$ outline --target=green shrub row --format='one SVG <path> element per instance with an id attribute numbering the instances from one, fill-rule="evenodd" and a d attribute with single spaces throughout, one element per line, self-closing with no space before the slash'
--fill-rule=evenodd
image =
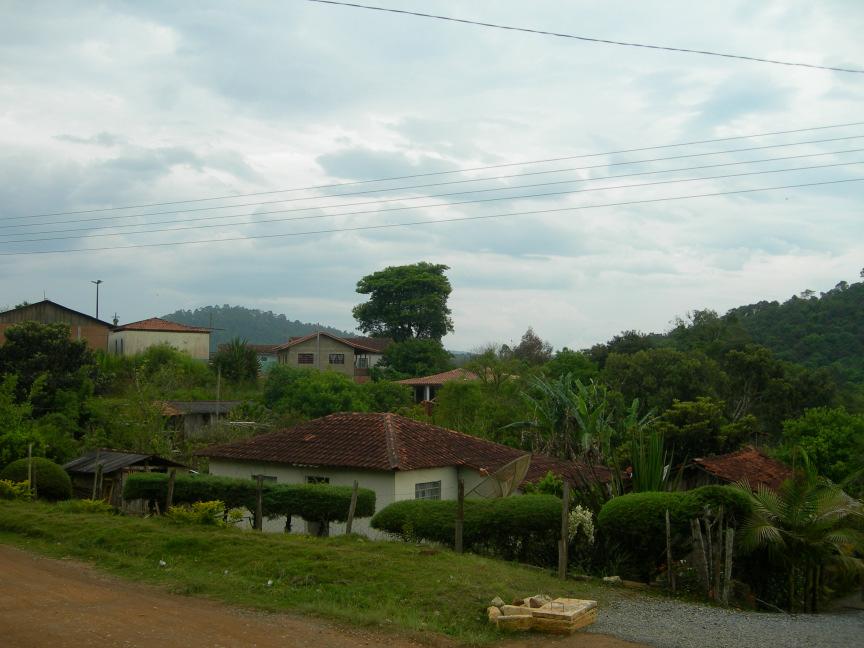
<path id="1" fill-rule="evenodd" d="M 265 483 L 263 487 L 262 506 L 264 515 L 271 518 L 282 516 L 298 516 L 311 522 L 340 521 L 347 520 L 352 492 L 351 487 L 322 484 L 275 484 Z M 211 476 L 178 475 L 175 480 L 173 503 L 188 504 L 199 502 L 222 501 L 227 509 L 238 508 L 255 509 L 257 486 L 255 481 L 251 480 Z M 164 503 L 167 493 L 168 476 L 163 473 L 141 473 L 130 476 L 126 481 L 123 494 L 125 499 L 153 499 Z M 359 488 L 355 516 L 360 518 L 373 516 L 375 510 L 375 494 L 372 490 Z"/>
<path id="2" fill-rule="evenodd" d="M 490 553 L 509 559 L 516 559 L 544 564 L 555 554 L 561 526 L 561 499 L 550 495 L 522 495 L 524 496 L 493 499 L 467 499 L 464 504 L 463 544 L 465 549 L 482 553 Z M 375 515 L 370 523 L 373 528 L 410 540 L 424 540 L 452 546 L 454 542 L 456 502 L 451 500 L 405 500 L 391 504 Z"/>
<path id="3" fill-rule="evenodd" d="M 615 544 L 628 555 L 627 567 L 632 575 L 648 579 L 660 563 L 665 563 L 666 535 L 665 512 L 669 510 L 674 555 L 680 559 L 690 543 L 690 520 L 702 516 L 706 508 L 716 510 L 722 505 L 727 524 L 735 527 L 744 522 L 750 511 L 749 498 L 742 492 L 727 486 L 705 486 L 691 491 L 634 493 L 613 498 L 603 506 L 597 518 L 598 531 L 604 542 Z"/>
<path id="4" fill-rule="evenodd" d="M 55 501 L 70 499 L 72 495 L 72 485 L 70 477 L 62 467 L 55 463 L 42 457 L 32 457 L 32 466 L 33 484 L 39 498 Z M 28 458 L 22 458 L 7 465 L 0 474 L 0 479 L 16 482 L 25 482 L 28 478 Z"/>

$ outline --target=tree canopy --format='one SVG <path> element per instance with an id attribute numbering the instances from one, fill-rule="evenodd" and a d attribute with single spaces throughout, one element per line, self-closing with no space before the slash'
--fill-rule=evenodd
<path id="1" fill-rule="evenodd" d="M 410 265 L 392 266 L 363 277 L 357 284 L 357 293 L 370 296 L 368 301 L 354 307 L 353 314 L 358 323 L 358 329 L 375 337 L 388 337 L 397 342 L 413 339 L 424 339 L 439 340 L 454 329 L 447 301 L 453 288 L 444 273 L 449 268 L 445 265 L 421 262 Z"/>

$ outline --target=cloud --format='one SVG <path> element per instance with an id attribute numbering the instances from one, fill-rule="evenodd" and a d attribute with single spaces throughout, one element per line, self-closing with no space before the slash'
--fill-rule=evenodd
<path id="1" fill-rule="evenodd" d="M 218 1 L 202 6 L 132 2 L 55 9 L 49 22 L 36 4 L 15 4 L 0 32 L 0 224 L 27 223 L 26 232 L 78 225 L 40 226 L 50 219 L 19 217 L 223 196 L 239 197 L 189 204 L 212 211 L 146 215 L 172 206 L 95 213 L 137 217 L 80 223 L 88 234 L 123 233 L 119 236 L 17 245 L 0 228 L 0 251 L 100 247 L 257 236 L 271 237 L 220 243 L 39 256 L 0 256 L 0 304 L 47 296 L 86 312 L 93 301 L 91 280 L 101 277 L 104 307 L 127 321 L 211 303 L 246 304 L 351 329 L 356 280 L 382 267 L 428 259 L 450 265 L 456 330 L 447 345 L 465 350 L 487 341 L 517 339 L 530 323 L 557 346 L 585 347 L 626 328 L 663 329 L 675 316 L 697 307 L 726 308 L 767 298 L 782 299 L 807 287 L 820 290 L 857 277 L 864 249 L 860 210 L 863 187 L 851 184 L 711 198 L 581 209 L 588 206 L 861 175 L 855 167 L 516 199 L 523 194 L 712 175 L 716 171 L 668 173 L 610 181 L 582 181 L 614 174 L 771 157 L 783 150 L 603 167 L 618 162 L 728 148 L 708 145 L 598 156 L 602 152 L 859 120 L 862 93 L 857 80 L 834 74 L 689 55 L 619 48 L 303 3 L 260 2 L 252 9 Z M 860 55 L 860 21 L 852 4 L 794 2 L 687 4 L 587 3 L 577 13 L 556 2 L 468 4 L 443 0 L 440 13 L 607 37 L 838 64 Z M 280 236 L 314 231 L 561 208 L 567 211 L 397 228 Z M 306 187 L 517 162 L 501 169 L 313 191 Z M 470 178 L 477 182 L 333 198 L 330 194 Z M 222 215 L 239 217 L 182 224 L 198 228 L 143 234 L 149 223 Z M 499 180 L 482 178 L 592 165 L 600 168 Z M 855 148 L 852 141 L 789 149 L 803 153 Z M 517 185 L 567 179 L 574 184 L 522 189 Z M 399 201 L 333 208 L 378 197 Z M 544 164 L 524 162 L 581 155 L 589 157 Z M 461 191 L 471 193 L 418 200 L 408 198 Z M 740 142 L 793 142 L 793 136 Z M 464 204 L 497 195 L 513 200 Z M 824 133 L 861 134 L 860 127 Z M 109 229 L 121 221 L 143 227 Z M 262 214 L 309 207 L 309 211 Z"/>

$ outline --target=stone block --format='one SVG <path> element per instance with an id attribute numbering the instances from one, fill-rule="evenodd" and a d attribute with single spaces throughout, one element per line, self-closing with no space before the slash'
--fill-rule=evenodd
<path id="1" fill-rule="evenodd" d="M 524 606 L 506 605 L 502 605 L 501 610 L 502 614 L 506 616 L 511 615 L 530 615 L 531 613 L 530 609 Z"/>
<path id="2" fill-rule="evenodd" d="M 496 623 L 499 628 L 506 631 L 520 631 L 529 630 L 532 628 L 533 618 L 530 614 L 522 614 L 520 615 L 503 615 L 498 617 Z"/>
<path id="3" fill-rule="evenodd" d="M 532 614 L 536 617 L 570 622 L 591 610 L 595 609 L 597 604 L 596 601 L 579 599 L 559 598 L 549 603 L 538 609 L 532 610 Z"/>
<path id="4" fill-rule="evenodd" d="M 498 607 L 494 606 L 490 606 L 487 610 L 488 617 L 490 621 L 495 621 L 502 615 L 501 611 Z"/>

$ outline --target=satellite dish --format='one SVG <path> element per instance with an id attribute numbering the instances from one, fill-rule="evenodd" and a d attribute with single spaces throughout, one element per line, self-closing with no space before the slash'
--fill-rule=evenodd
<path id="1" fill-rule="evenodd" d="M 489 499 L 508 496 L 514 493 L 519 486 L 524 480 L 531 463 L 531 454 L 526 454 L 504 465 L 489 475 L 468 492 L 465 497 L 472 495 Z"/>

